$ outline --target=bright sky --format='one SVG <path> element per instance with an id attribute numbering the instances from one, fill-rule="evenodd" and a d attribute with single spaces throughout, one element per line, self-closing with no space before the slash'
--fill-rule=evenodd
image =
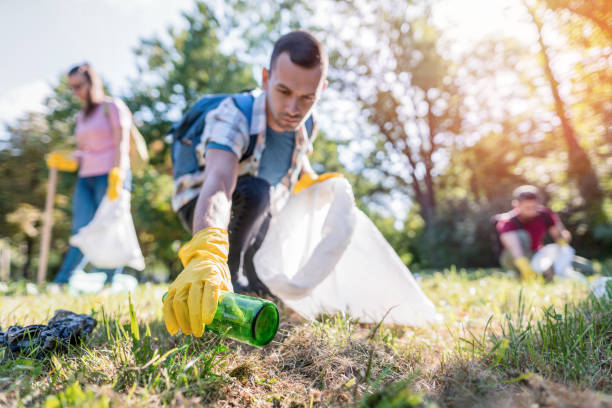
<path id="1" fill-rule="evenodd" d="M 142 37 L 149 37 L 155 34 L 163 35 L 167 26 L 181 24 L 181 10 L 193 9 L 193 0 L 128 0 L 32 0 L 14 1 L 2 0 L 0 4 L 0 48 L 2 59 L 0 66 L 0 121 L 13 119 L 29 108 L 39 109 L 42 98 L 49 90 L 49 84 L 55 83 L 59 75 L 76 63 L 87 60 L 96 68 L 111 85 L 112 90 L 117 92 L 126 86 L 128 77 L 135 75 L 135 62 L 132 51 Z"/>
<path id="2" fill-rule="evenodd" d="M 110 85 L 113 92 L 120 93 L 128 84 L 129 77 L 135 75 L 135 63 L 132 51 L 140 39 L 163 34 L 168 26 L 181 24 L 181 11 L 193 9 L 193 0 L 53 0 L 30 0 L 14 1 L 2 0 L 0 4 L 0 48 L 2 59 L 0 66 L 0 122 L 12 121 L 28 110 L 44 110 L 41 101 L 60 74 L 65 72 L 71 65 L 85 60 L 89 61 Z M 464 48 L 478 40 L 494 34 L 515 36 L 524 39 L 533 38 L 533 32 L 521 22 L 523 15 L 518 0 L 442 0 L 437 5 L 434 14 L 437 22 L 455 38 L 458 49 Z"/>

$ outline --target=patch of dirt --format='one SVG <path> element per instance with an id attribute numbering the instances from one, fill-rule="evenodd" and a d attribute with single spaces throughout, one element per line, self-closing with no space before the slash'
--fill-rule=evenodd
<path id="1" fill-rule="evenodd" d="M 612 408 L 612 395 L 608 395 L 566 386 L 543 378 L 537 374 L 525 375 L 523 379 L 515 382 L 501 377 L 499 373 L 484 367 L 477 361 L 456 360 L 451 362 L 444 362 L 416 380 L 414 384 L 418 390 L 423 392 L 441 407 L 464 408 L 480 407 L 523 408 Z M 517 372 L 517 379 L 521 375 Z"/>
<path id="2" fill-rule="evenodd" d="M 519 406 L 546 408 L 612 408 L 612 395 L 601 394 L 588 390 L 584 391 L 572 389 L 545 379 L 537 375 L 534 375 L 521 382 L 521 392 L 513 398 L 518 402 L 524 402 L 524 405 L 516 405 Z"/>

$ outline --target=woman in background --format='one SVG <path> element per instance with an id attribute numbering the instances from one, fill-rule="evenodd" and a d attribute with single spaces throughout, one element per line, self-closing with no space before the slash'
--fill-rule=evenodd
<path id="1" fill-rule="evenodd" d="M 129 157 L 129 141 L 132 115 L 123 101 L 105 95 L 102 83 L 89 64 L 85 63 L 73 67 L 68 73 L 68 81 L 73 93 L 82 104 L 82 110 L 77 114 L 75 131 L 77 147 L 73 157 L 78 161 L 78 177 L 73 197 L 72 216 L 72 227 L 71 231 L 73 235 L 90 222 L 105 195 L 111 200 L 117 199 L 122 188 L 130 190 L 131 179 Z M 67 283 L 83 259 L 83 255 L 79 249 L 71 246 L 54 281 L 61 284 Z M 103 270 L 111 280 L 114 270 Z"/>

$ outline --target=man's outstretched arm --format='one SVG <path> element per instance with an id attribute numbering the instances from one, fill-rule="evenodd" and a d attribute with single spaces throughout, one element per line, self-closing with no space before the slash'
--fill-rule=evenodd
<path id="1" fill-rule="evenodd" d="M 194 235 L 205 228 L 212 227 L 220 228 L 226 230 L 229 223 L 231 208 L 231 198 L 236 185 L 238 169 L 238 158 L 231 152 L 218 149 L 209 149 L 206 153 L 206 166 L 204 174 L 204 182 L 198 198 L 194 212 L 193 223 L 193 231 Z"/>
<path id="2" fill-rule="evenodd" d="M 227 228 L 229 223 L 231 207 L 231 199 L 236 183 L 238 168 L 238 159 L 234 153 L 217 149 L 209 149 L 206 154 L 206 166 L 204 183 L 198 199 L 194 213 L 194 234 L 191 240 L 180 249 L 178 255 L 184 269 L 169 287 L 167 295 L 164 299 L 164 320 L 169 334 L 176 334 L 180 328 L 183 334 L 199 337 L 203 334 L 204 326 L 211 323 L 214 317 L 221 291 L 233 291 L 230 272 L 227 263 L 229 245 Z"/>

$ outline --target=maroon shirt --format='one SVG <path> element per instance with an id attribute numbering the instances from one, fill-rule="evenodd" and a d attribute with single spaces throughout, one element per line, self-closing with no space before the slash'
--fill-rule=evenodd
<path id="1" fill-rule="evenodd" d="M 542 247 L 543 238 L 550 227 L 560 222 L 559 217 L 551 210 L 544 206 L 540 206 L 538 210 L 538 215 L 534 218 L 528 221 L 518 221 L 516 208 L 502 215 L 496 225 L 497 230 L 500 235 L 507 232 L 523 229 L 527 231 L 531 238 L 531 247 L 532 251 L 536 251 Z"/>

